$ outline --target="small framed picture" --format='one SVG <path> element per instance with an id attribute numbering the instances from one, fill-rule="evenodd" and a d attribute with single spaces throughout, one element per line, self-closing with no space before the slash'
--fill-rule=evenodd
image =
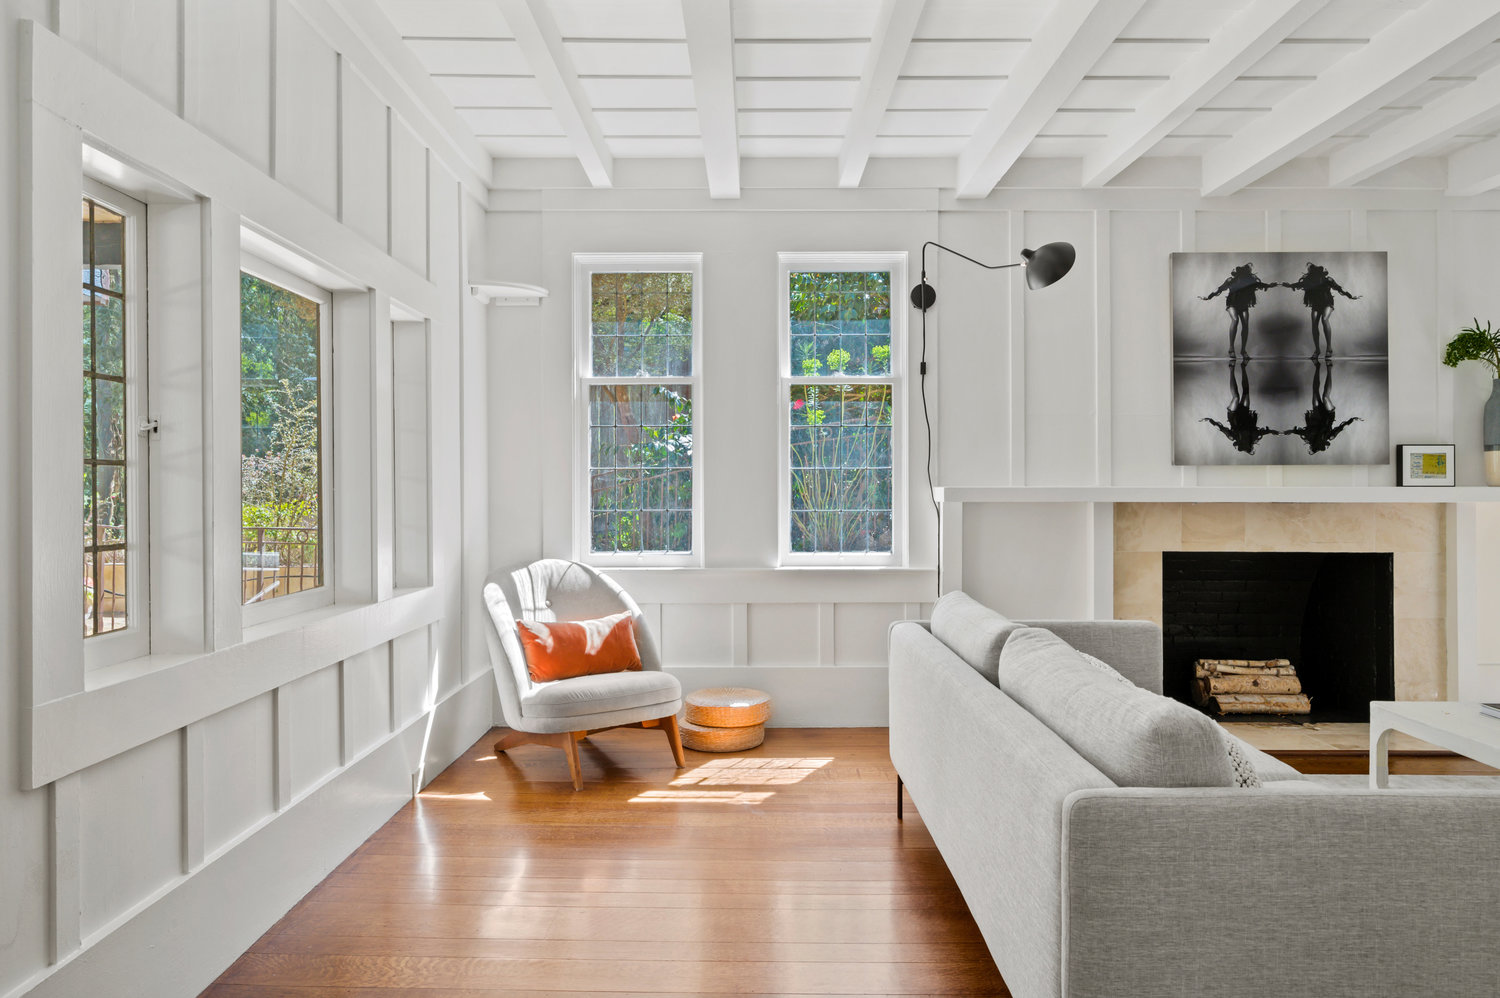
<path id="1" fill-rule="evenodd" d="M 1398 486 L 1451 487 L 1455 485 L 1455 445 L 1449 444 L 1427 445 L 1415 445 L 1403 444 L 1397 446 Z"/>

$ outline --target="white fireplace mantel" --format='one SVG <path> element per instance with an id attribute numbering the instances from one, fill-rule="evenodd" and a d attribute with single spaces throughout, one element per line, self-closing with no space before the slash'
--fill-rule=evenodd
<path id="1" fill-rule="evenodd" d="M 934 491 L 940 507 L 940 592 L 962 588 L 1018 608 L 1034 619 L 1089 616 L 1103 620 L 1114 617 L 1114 507 L 1116 503 L 1365 504 L 1428 504 L 1446 506 L 1445 570 L 1449 669 L 1448 698 L 1500 699 L 1500 658 L 1480 650 L 1481 582 L 1489 594 L 1497 589 L 1491 572 L 1481 581 L 1479 513 L 1500 499 L 1500 489 L 1477 486 L 1438 488 L 1375 486 L 1160 487 L 1142 486 L 941 486 Z"/>
<path id="2" fill-rule="evenodd" d="M 1243 503 L 1392 503 L 1396 502 L 1443 503 L 1500 501 L 1500 487 L 1471 486 L 1438 488 L 1426 487 L 1312 486 L 1244 487 L 1041 486 L 938 486 L 935 491 L 938 502 L 946 504 L 988 502 L 1172 502 L 1191 503 L 1214 502 Z"/>

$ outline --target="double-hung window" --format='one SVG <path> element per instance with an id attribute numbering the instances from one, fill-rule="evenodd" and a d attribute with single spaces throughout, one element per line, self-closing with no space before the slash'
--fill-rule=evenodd
<path id="1" fill-rule="evenodd" d="M 241 599 L 250 622 L 331 603 L 330 585 L 332 448 L 330 438 L 332 365 L 329 329 L 330 293 L 266 262 L 247 255 L 241 265 Z"/>
<path id="2" fill-rule="evenodd" d="M 622 565 L 701 565 L 702 497 L 700 466 L 694 443 L 701 433 L 701 256 L 697 254 L 578 254 L 574 258 L 578 422 L 577 469 L 575 476 L 576 535 L 581 557 L 592 562 Z"/>
<path id="3" fill-rule="evenodd" d="M 818 254 L 784 253 L 780 255 L 780 547 L 782 564 L 899 565 L 904 557 L 904 414 L 902 381 L 905 311 L 895 305 L 905 284 L 905 253 Z"/>
<path id="4" fill-rule="evenodd" d="M 82 626 L 89 663 L 94 666 L 149 653 L 146 438 L 142 428 L 146 411 L 145 207 L 138 201 L 89 180 L 82 195 L 82 282 L 81 291 L 83 454 L 83 579 Z"/>

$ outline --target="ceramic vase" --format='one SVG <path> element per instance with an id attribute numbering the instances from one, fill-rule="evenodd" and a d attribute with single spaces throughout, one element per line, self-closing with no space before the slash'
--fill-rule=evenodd
<path id="1" fill-rule="evenodd" d="M 1493 381 L 1492 392 L 1484 407 L 1483 424 L 1483 441 L 1486 481 L 1489 486 L 1500 486 L 1500 377 Z"/>

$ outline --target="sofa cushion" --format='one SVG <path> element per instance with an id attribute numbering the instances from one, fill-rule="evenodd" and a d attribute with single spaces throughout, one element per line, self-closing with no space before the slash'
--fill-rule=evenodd
<path id="1" fill-rule="evenodd" d="M 1023 626 L 986 607 L 959 590 L 942 596 L 933 607 L 930 622 L 931 633 L 991 683 L 996 683 L 998 664 L 1002 649 L 1008 637 Z"/>
<path id="2" fill-rule="evenodd" d="M 1306 780 L 1305 775 L 1286 763 L 1253 746 L 1237 736 L 1225 731 L 1225 736 L 1249 762 L 1262 784 L 1279 781 L 1298 780 Z"/>
<path id="3" fill-rule="evenodd" d="M 1000 655 L 997 685 L 1119 786 L 1144 787 L 1233 786 L 1237 783 L 1221 729 L 1208 717 L 1186 705 L 1122 682 L 1083 660 L 1073 648 L 1048 631 L 1024 627 L 1009 636 Z"/>
<path id="4" fill-rule="evenodd" d="M 538 718 L 560 718 L 603 713 L 659 704 L 671 704 L 681 698 L 681 686 L 676 678 L 664 672 L 649 670 L 588 675 L 536 684 L 521 699 L 522 716 Z M 663 714 L 674 712 L 664 709 Z"/>

